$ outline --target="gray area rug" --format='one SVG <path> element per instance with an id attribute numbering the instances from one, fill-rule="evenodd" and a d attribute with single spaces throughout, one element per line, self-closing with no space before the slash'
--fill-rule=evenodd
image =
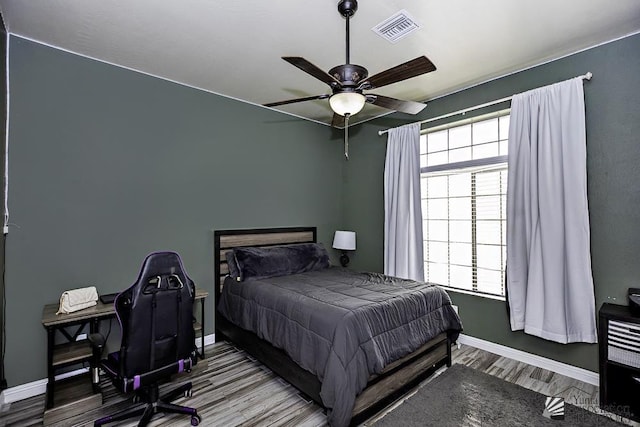
<path id="1" fill-rule="evenodd" d="M 490 426 L 600 426 L 604 427 L 624 425 L 613 420 L 564 402 L 564 419 L 551 419 L 543 416 L 547 396 L 462 365 L 456 364 L 424 386 L 415 394 L 377 422 L 374 427 L 395 426 L 441 426 L 445 427 Z M 556 405 L 549 408 L 550 412 L 559 414 L 557 401 L 553 401 Z"/>

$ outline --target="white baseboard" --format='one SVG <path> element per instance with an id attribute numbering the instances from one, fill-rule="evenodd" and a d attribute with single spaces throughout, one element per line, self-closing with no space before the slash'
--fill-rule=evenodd
<path id="1" fill-rule="evenodd" d="M 48 381 L 47 379 L 41 379 L 5 389 L 0 395 L 0 405 L 14 402 L 42 394 L 46 393 L 46 388 Z M 88 372 L 89 368 L 83 368 L 68 372 L 55 376 L 55 380 L 59 380 L 86 373 Z M 205 346 L 215 343 L 215 334 L 205 335 Z M 200 346 L 200 338 L 196 338 L 196 345 Z"/>
<path id="2" fill-rule="evenodd" d="M 462 334 L 459 337 L 458 342 L 463 345 L 467 345 L 509 358 L 554 372 L 587 383 L 598 386 L 599 384 L 599 374 L 595 372 L 584 369 L 526 352 L 470 336 Z"/>
<path id="3" fill-rule="evenodd" d="M 209 334 L 211 335 L 206 335 L 204 341 L 205 346 L 207 346 L 215 343 L 215 334 Z M 196 341 L 196 345 L 200 346 L 199 345 L 199 340 L 197 337 Z"/>
<path id="4" fill-rule="evenodd" d="M 43 379 L 13 387 L 10 387 L 4 390 L 0 395 L 0 405 L 6 404 L 25 399 L 34 396 L 45 393 L 48 380 Z"/>

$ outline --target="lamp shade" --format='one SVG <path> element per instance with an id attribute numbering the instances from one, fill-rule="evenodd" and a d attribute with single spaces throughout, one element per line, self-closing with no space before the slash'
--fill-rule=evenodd
<path id="1" fill-rule="evenodd" d="M 362 94 L 355 92 L 342 92 L 333 94 L 330 98 L 329 103 L 333 111 L 341 116 L 345 116 L 346 114 L 353 115 L 361 111 L 364 106 L 366 99 Z"/>
<path id="2" fill-rule="evenodd" d="M 334 237 L 333 244 L 333 248 L 343 250 L 356 250 L 356 233 L 352 231 L 336 231 Z"/>

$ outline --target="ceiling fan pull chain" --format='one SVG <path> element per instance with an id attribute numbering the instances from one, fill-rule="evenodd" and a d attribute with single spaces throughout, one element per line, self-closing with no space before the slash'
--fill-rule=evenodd
<path id="1" fill-rule="evenodd" d="M 344 131 L 345 129 L 344 138 L 344 152 L 345 158 L 348 162 L 349 159 L 349 155 L 348 150 L 349 149 L 348 142 L 348 120 L 350 115 L 348 112 L 344 117 L 345 126 Z"/>

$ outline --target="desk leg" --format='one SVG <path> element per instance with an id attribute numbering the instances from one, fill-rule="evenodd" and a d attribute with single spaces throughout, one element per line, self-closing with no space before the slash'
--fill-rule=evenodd
<path id="1" fill-rule="evenodd" d="M 205 359 L 205 298 L 201 298 L 201 323 L 202 327 L 201 338 L 201 353 L 200 355 L 201 359 Z"/>
<path id="2" fill-rule="evenodd" d="M 93 393 L 95 394 L 100 392 L 99 382 L 100 384 L 99 370 L 100 356 L 101 358 L 100 350 L 97 350 L 94 346 L 93 351 L 93 356 L 90 362 L 90 368 L 92 385 Z M 90 333 L 94 334 L 99 332 L 99 328 L 100 322 L 98 318 L 93 318 L 90 323 Z M 106 346 L 106 341 L 104 345 Z"/>
<path id="3" fill-rule="evenodd" d="M 48 380 L 46 390 L 46 408 L 49 409 L 53 407 L 54 403 L 55 371 L 53 365 L 53 354 L 55 338 L 55 328 L 51 327 L 47 327 L 47 364 Z"/>

